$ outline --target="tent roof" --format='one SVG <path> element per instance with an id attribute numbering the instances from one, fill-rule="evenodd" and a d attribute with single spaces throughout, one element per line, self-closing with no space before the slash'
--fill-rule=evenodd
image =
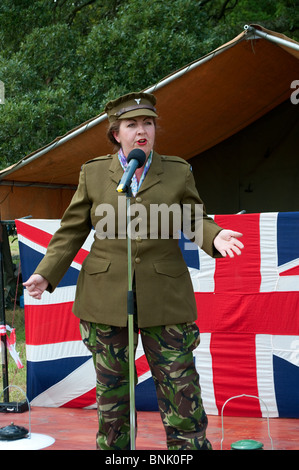
<path id="1" fill-rule="evenodd" d="M 186 159 L 193 157 L 221 142 L 247 126 L 283 102 L 289 99 L 292 93 L 291 84 L 299 75 L 299 44 L 283 35 L 267 30 L 258 25 L 246 26 L 243 32 L 235 38 L 209 54 L 170 75 L 145 91 L 154 93 L 157 99 L 159 123 L 156 139 L 156 149 L 159 153 L 178 155 Z M 108 123 L 104 112 L 61 137 L 57 137 L 53 142 L 27 156 L 12 166 L 0 171 L 0 185 L 43 185 L 56 187 L 77 184 L 80 167 L 87 160 L 113 151 L 106 135 Z"/>

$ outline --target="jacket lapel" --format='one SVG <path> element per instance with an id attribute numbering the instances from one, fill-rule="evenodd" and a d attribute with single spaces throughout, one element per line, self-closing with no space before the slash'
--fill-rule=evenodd
<path id="1" fill-rule="evenodd" d="M 118 184 L 121 179 L 123 175 L 123 170 L 121 166 L 118 158 L 118 154 L 117 153 L 113 155 L 112 156 L 112 160 L 111 164 L 109 168 L 109 173 L 112 180 Z"/>
<path id="2" fill-rule="evenodd" d="M 164 172 L 162 164 L 160 155 L 154 151 L 152 160 L 150 168 L 139 190 L 138 189 L 138 194 L 146 190 L 156 184 L 161 180 L 160 175 Z M 123 175 L 123 170 L 120 164 L 117 154 L 114 154 L 111 164 L 109 168 L 109 173 L 111 178 L 114 182 L 118 184 L 121 179 Z"/>
<path id="3" fill-rule="evenodd" d="M 158 153 L 154 151 L 152 161 L 150 167 L 142 184 L 139 190 L 138 189 L 138 194 L 148 189 L 159 182 L 160 182 L 161 178 L 162 177 L 160 175 L 164 172 L 162 164 L 161 157 Z"/>

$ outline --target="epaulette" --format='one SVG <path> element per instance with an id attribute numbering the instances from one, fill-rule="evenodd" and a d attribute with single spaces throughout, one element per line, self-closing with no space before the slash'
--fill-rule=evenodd
<path id="1" fill-rule="evenodd" d="M 110 154 L 106 154 L 108 155 L 96 157 L 87 161 L 81 166 L 81 171 L 82 169 L 82 167 L 87 164 L 98 161 L 111 159 L 112 157 L 112 155 Z"/>
<path id="2" fill-rule="evenodd" d="M 92 159 L 85 162 L 85 164 L 91 163 L 97 161 L 105 160 L 113 158 L 111 154 L 106 154 L 108 155 L 96 157 Z"/>
<path id="3" fill-rule="evenodd" d="M 163 156 L 161 156 L 162 160 L 163 160 L 167 162 L 175 162 L 189 165 L 189 163 L 187 161 L 180 157 L 176 156 L 161 155 Z"/>

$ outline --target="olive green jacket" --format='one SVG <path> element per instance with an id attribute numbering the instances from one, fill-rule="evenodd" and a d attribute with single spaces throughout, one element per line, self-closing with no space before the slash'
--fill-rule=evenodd
<path id="1" fill-rule="evenodd" d="M 61 221 L 61 226 L 54 235 L 48 247 L 46 255 L 38 266 L 35 272 L 44 276 L 49 282 L 48 290 L 53 291 L 61 280 L 92 228 L 95 228 L 94 242 L 89 253 L 83 263 L 78 279 L 73 311 L 76 316 L 87 321 L 125 327 L 127 320 L 128 264 L 125 214 L 121 211 L 125 206 L 126 196 L 118 193 L 116 189 L 123 173 L 117 154 L 96 158 L 84 164 L 81 170 L 78 188 Z M 139 327 L 174 324 L 196 320 L 197 312 L 193 288 L 188 269 L 181 253 L 177 237 L 172 230 L 173 222 L 170 216 L 168 236 L 164 239 L 161 220 L 154 231 L 156 235 L 150 234 L 150 204 L 191 205 L 193 219 L 196 204 L 202 204 L 196 188 L 190 165 L 179 157 L 162 156 L 155 152 L 150 168 L 136 196 L 131 198 L 130 203 L 140 205 L 142 210 L 135 212 L 136 216 L 131 219 L 135 231 L 131 241 L 132 263 L 132 272 L 135 277 Z M 213 240 L 221 229 L 215 222 L 204 213 L 203 222 L 203 238 L 202 249 L 211 256 L 221 256 L 213 247 Z M 116 213 L 112 223 L 107 217 L 110 207 Z M 115 239 L 111 236 L 115 229 Z M 147 225 L 143 222 L 147 217 Z"/>

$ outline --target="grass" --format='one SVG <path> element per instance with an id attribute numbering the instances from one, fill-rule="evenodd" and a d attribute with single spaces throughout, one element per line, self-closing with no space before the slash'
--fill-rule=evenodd
<path id="1" fill-rule="evenodd" d="M 23 393 L 15 387 L 21 388 L 26 395 L 26 360 L 25 337 L 24 309 L 17 307 L 15 310 L 6 310 L 5 314 L 6 320 L 6 324 L 16 329 L 16 350 L 19 354 L 20 359 L 24 367 L 22 369 L 18 369 L 14 360 L 7 350 L 8 372 L 8 383 L 10 387 L 8 390 L 9 394 L 9 401 L 22 401 L 26 398 Z M 2 395 L 3 390 L 3 381 L 2 368 L 0 373 L 1 379 L 0 388 Z M 1 402 L 5 401 L 4 398 L 1 394 Z"/>
<path id="2" fill-rule="evenodd" d="M 7 350 L 8 372 L 8 383 L 10 387 L 8 390 L 10 402 L 15 401 L 22 401 L 26 398 L 23 393 L 15 387 L 21 388 L 26 395 L 26 359 L 25 336 L 25 330 L 24 309 L 17 306 L 10 309 L 9 308 L 5 309 L 5 316 L 6 324 L 15 329 L 16 333 L 16 350 L 19 354 L 20 359 L 24 367 L 22 369 L 18 369 L 16 363 Z M 9 240 L 12 258 L 14 262 L 19 262 L 19 250 L 17 236 L 9 236 Z M 2 365 L 0 365 L 0 391 L 1 397 L 0 402 L 4 402 L 3 389 L 3 376 Z M 7 335 L 10 335 L 9 331 Z M 21 290 L 23 289 L 19 286 Z"/>

